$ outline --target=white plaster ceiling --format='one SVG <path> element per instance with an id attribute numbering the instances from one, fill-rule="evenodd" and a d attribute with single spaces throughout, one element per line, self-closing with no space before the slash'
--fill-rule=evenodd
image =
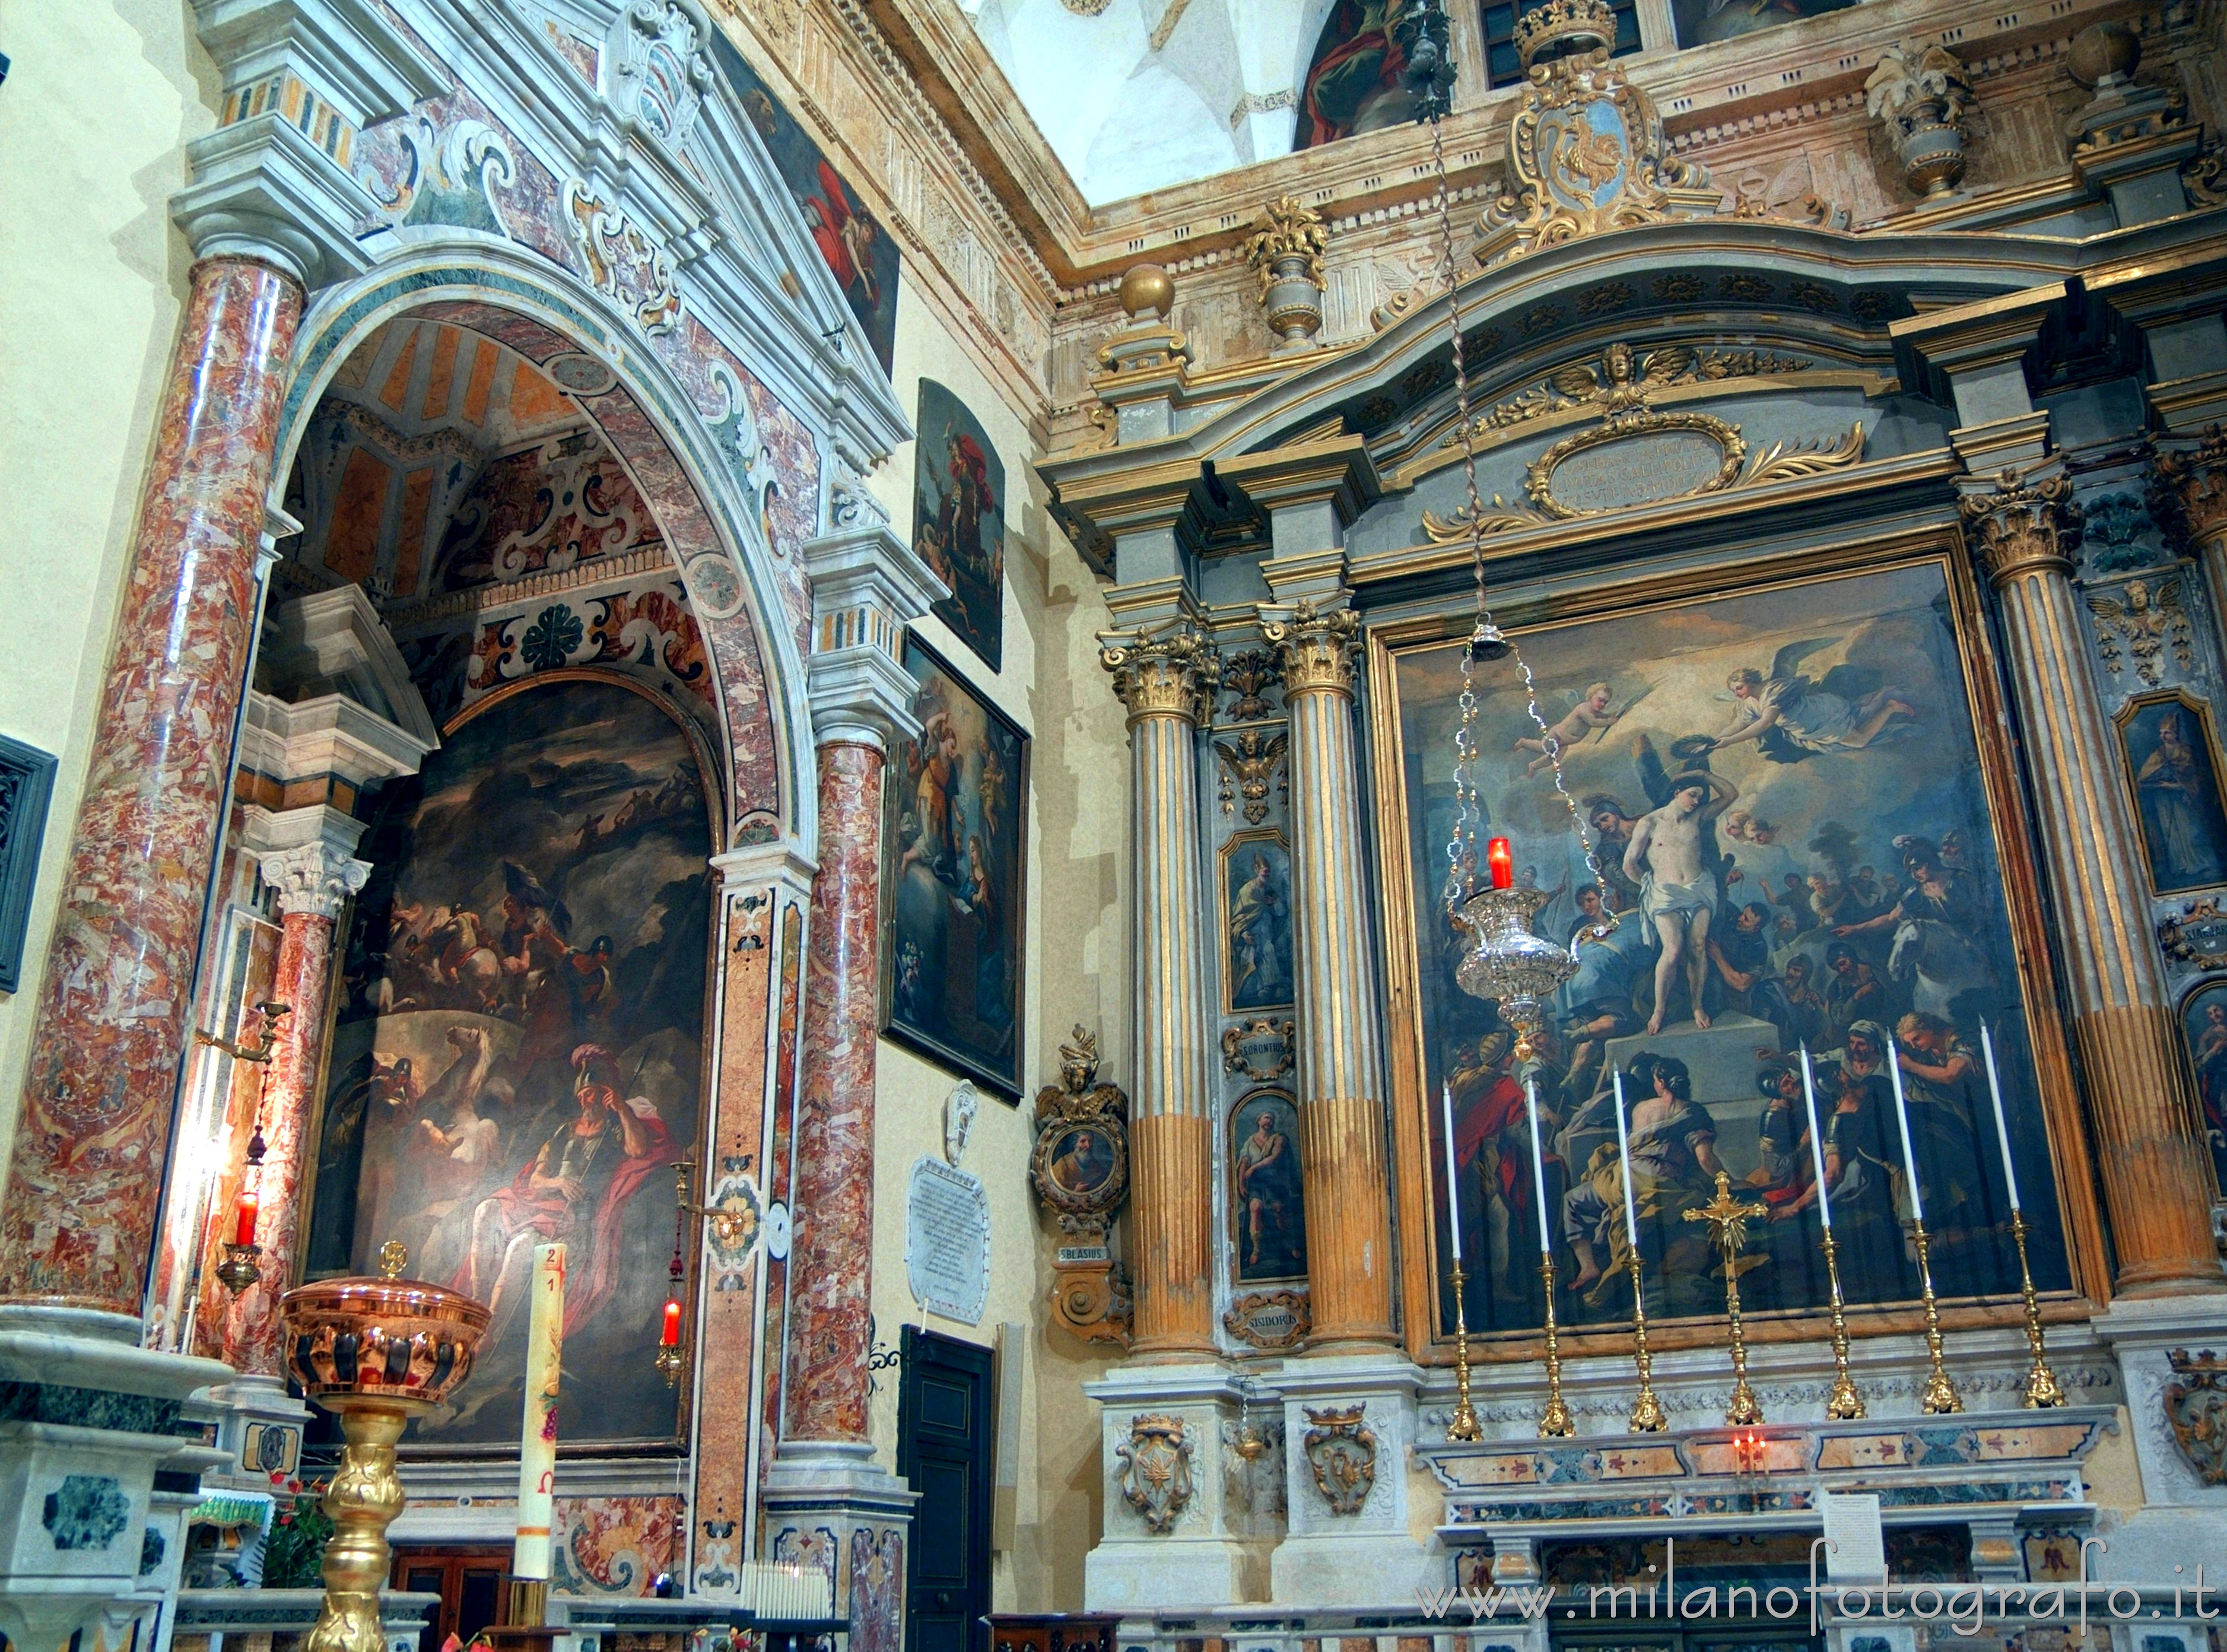
<path id="1" fill-rule="evenodd" d="M 1291 152 L 1296 125 L 1297 93 L 1332 0 L 958 0 L 1026 111 L 1090 205 L 1101 205 Z"/>

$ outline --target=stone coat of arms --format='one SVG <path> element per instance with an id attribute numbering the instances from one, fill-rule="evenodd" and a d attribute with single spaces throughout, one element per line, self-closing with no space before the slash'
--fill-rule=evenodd
<path id="1" fill-rule="evenodd" d="M 2210 1349 L 2192 1356 L 2186 1349 L 2173 1349 L 2168 1355 L 2174 1379 L 2165 1387 L 2161 1397 L 2166 1421 L 2181 1454 L 2203 1483 L 2208 1486 L 2227 1485 L 2227 1362 Z"/>
<path id="2" fill-rule="evenodd" d="M 1318 1489 L 1335 1515 L 1358 1514 L 1373 1488 L 1378 1448 L 1377 1436 L 1365 1425 L 1365 1402 L 1349 1408 L 1305 1409 L 1311 1426 L 1301 1445 Z"/>
<path id="3" fill-rule="evenodd" d="M 1130 1442 L 1115 1449 L 1123 1466 L 1118 1477 L 1125 1501 L 1142 1516 L 1148 1530 L 1155 1534 L 1167 1535 L 1190 1500 L 1194 1490 L 1191 1466 L 1192 1448 L 1181 1418 L 1165 1414 L 1140 1414 L 1132 1419 Z"/>

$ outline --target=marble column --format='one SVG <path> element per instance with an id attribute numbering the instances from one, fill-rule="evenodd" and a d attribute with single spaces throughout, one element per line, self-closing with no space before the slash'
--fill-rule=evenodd
<path id="1" fill-rule="evenodd" d="M 1298 985 L 1298 1080 L 1312 1330 L 1310 1353 L 1355 1343 L 1388 1345 L 1393 1339 L 1389 1192 L 1376 976 L 1364 915 L 1368 910 L 1354 730 L 1354 680 L 1360 625 L 1350 607 L 1324 612 L 1304 600 L 1282 618 L 1263 618 L 1263 633 L 1279 654 L 1290 725 L 1293 916 Z"/>
<path id="2" fill-rule="evenodd" d="M 1203 635 L 1186 626 L 1163 634 L 1101 636 L 1101 660 L 1129 714 L 1132 775 L 1130 812 L 1133 986 L 1136 1006 L 1131 1196 L 1135 1353 L 1170 1359 L 1213 1356 L 1212 1078 L 1206 1011 L 1206 898 L 1202 888 L 1196 737 L 1208 713 L 1214 653 Z"/>
<path id="3" fill-rule="evenodd" d="M 257 568 L 287 359 L 303 303 L 301 285 L 266 264 L 226 256 L 195 266 L 182 333 L 155 421 L 156 435 L 91 742 L 92 759 L 61 884 L 66 892 L 48 951 L 0 1229 L 0 1299 L 65 1301 L 136 1317 L 141 1310 L 214 847 L 225 816 L 229 757 L 257 608 Z"/>
<path id="4" fill-rule="evenodd" d="M 2067 508 L 2072 488 L 2058 461 L 2046 461 L 1968 492 L 1962 508 L 2000 606 L 2008 666 L 2024 730 L 2023 745 L 2063 937 L 2057 956 L 2066 983 L 2117 1260 L 2117 1289 L 2122 1295 L 2148 1296 L 2226 1289 L 2209 1223 L 2211 1182 L 2194 1089 L 2147 915 L 2149 902 L 2136 845 L 2136 826 L 2080 630 L 2070 578 L 2077 539 Z"/>
<path id="5" fill-rule="evenodd" d="M 2177 520 L 2200 565 L 2216 628 L 2219 628 L 2222 647 L 2227 649 L 2227 433 L 2214 424 L 2192 444 L 2162 448 L 2152 464 L 2156 489 L 2169 504 L 2166 514 Z"/>
<path id="6" fill-rule="evenodd" d="M 367 879 L 371 867 L 331 842 L 316 841 L 265 854 L 258 863 L 261 878 L 276 891 L 282 916 L 280 941 L 271 987 L 271 999 L 289 1005 L 262 1076 L 258 1113 L 266 1147 L 258 1186 L 262 1280 L 242 1293 L 224 1292 L 216 1355 L 244 1375 L 280 1377 L 278 1299 L 292 1278 L 300 1216 L 303 1158 L 319 1100 L 316 1091 L 329 1020 L 335 928 L 341 913 Z M 229 1210 L 223 1210 L 213 1241 L 230 1237 Z"/>
<path id="7" fill-rule="evenodd" d="M 868 1438 L 868 1368 L 874 1184 L 873 1132 L 877 1027 L 877 979 L 882 790 L 885 758 L 879 742 L 838 738 L 818 747 L 819 863 L 810 902 L 801 1037 L 805 1069 L 798 1127 L 788 1411 L 784 1439 L 864 1443 Z"/>

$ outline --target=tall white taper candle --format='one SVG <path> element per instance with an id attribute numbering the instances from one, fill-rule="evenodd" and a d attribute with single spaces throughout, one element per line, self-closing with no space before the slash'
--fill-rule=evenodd
<path id="1" fill-rule="evenodd" d="M 546 1581 L 551 1575 L 551 1546 L 565 1294 L 566 1247 L 559 1242 L 535 1247 L 527 1337 L 518 1508 L 513 1576 L 520 1579 Z"/>
<path id="2" fill-rule="evenodd" d="M 1902 1142 L 1902 1150 L 1913 1219 L 1923 1222 L 1922 1202 L 1914 1155 L 1914 1144 L 1909 1123 L 1898 1047 L 1891 1037 L 1887 1045 L 1888 1062 Z"/>
<path id="3" fill-rule="evenodd" d="M 1830 1229 L 1831 1217 L 1819 1117 L 1815 1107 L 1811 1062 L 1805 1043 L 1800 1048 L 1800 1058 L 1815 1183 L 1819 1196 L 1818 1202 L 1822 1227 Z"/>
<path id="4" fill-rule="evenodd" d="M 1535 1075 L 1526 1075 L 1525 1085 L 1535 1181 L 1535 1196 L 1537 1207 L 1541 1255 L 1551 1255 L 1551 1242 L 1539 1118 L 1535 1089 Z"/>
<path id="5" fill-rule="evenodd" d="M 2012 1209 L 2015 1212 L 2022 1209 L 2014 1170 L 1990 1030 L 1983 1020 L 1981 1027 L 1984 1062 L 1998 1137 L 2001 1164 Z"/>
<path id="6" fill-rule="evenodd" d="M 1613 1073 L 1613 1091 L 1615 1118 L 1619 1146 L 1619 1171 L 1627 1227 L 1627 1240 L 1633 1260 L 1633 1281 L 1636 1292 L 1638 1287 L 1638 1239 L 1628 1133 L 1625 1119 L 1623 1075 L 1619 1068 Z"/>
<path id="7" fill-rule="evenodd" d="M 1452 1261 L 1458 1268 L 1463 1261 L 1458 1177 L 1450 1081 L 1442 1083 L 1442 1107 L 1445 1132 L 1449 1222 Z"/>

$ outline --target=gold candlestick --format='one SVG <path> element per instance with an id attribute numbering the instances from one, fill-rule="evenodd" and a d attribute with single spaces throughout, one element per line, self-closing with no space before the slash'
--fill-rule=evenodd
<path id="1" fill-rule="evenodd" d="M 1447 1428 L 1449 1441 L 1474 1442 L 1482 1438 L 1482 1429 L 1472 1406 L 1464 1297 L 1465 1274 L 1458 1261 L 1451 1270 L 1456 1317 L 1458 1401 L 1454 1416 Z"/>
<path id="2" fill-rule="evenodd" d="M 2021 1213 L 2014 1205 L 2012 1215 L 2012 1226 L 2021 1268 L 2021 1288 L 2025 1310 L 2026 1330 L 2032 1362 L 2026 1383 L 2024 1403 L 2027 1408 L 2052 1408 L 2065 1405 L 2068 1398 L 2060 1382 L 2046 1362 L 2043 1334 L 2027 1254 L 2026 1227 Z"/>
<path id="3" fill-rule="evenodd" d="M 1537 1427 L 1541 1438 L 1569 1437 L 1574 1433 L 1574 1423 L 1561 1391 L 1561 1373 L 1555 1311 L 1556 1272 L 1551 1253 L 1541 1253 L 1541 1272 L 1545 1289 L 1545 1363 L 1548 1386 L 1548 1400 Z"/>
<path id="4" fill-rule="evenodd" d="M 1930 1269 L 1930 1241 L 1921 1218 L 1911 1221 L 1921 1277 L 1925 1337 L 1931 1369 L 1924 1391 L 1922 1411 L 1928 1415 L 1961 1413 L 1964 1408 L 1960 1393 L 1944 1368 L 1937 1299 Z"/>
<path id="5" fill-rule="evenodd" d="M 1636 1245 L 1629 1253 L 1629 1265 L 1634 1292 L 1634 1322 L 1636 1359 L 1640 1384 L 1628 1422 L 1631 1432 L 1662 1432 L 1667 1428 L 1667 1416 L 1651 1385 L 1651 1358 L 1648 1346 L 1640 1259 Z"/>
<path id="6" fill-rule="evenodd" d="M 1827 1418 L 1836 1420 L 1860 1420 L 1866 1416 L 1866 1406 L 1850 1374 L 1842 1291 L 1837 1270 L 1837 1245 L 1829 1226 L 1823 1229 L 1822 1243 L 1829 1275 L 1831 1340 L 1837 1375 L 1826 1406 Z"/>
<path id="7" fill-rule="evenodd" d="M 1738 1286 L 1738 1255 L 1745 1247 L 1747 1221 L 1766 1215 L 1765 1206 L 1741 1202 L 1732 1197 L 1729 1175 L 1720 1170 L 1715 1176 L 1715 1195 L 1709 1203 L 1682 1214 L 1686 1221 L 1707 1223 L 1723 1257 L 1732 1358 L 1736 1380 L 1725 1419 L 1733 1426 L 1756 1426 L 1764 1420 L 1760 1405 L 1749 1383 Z"/>

